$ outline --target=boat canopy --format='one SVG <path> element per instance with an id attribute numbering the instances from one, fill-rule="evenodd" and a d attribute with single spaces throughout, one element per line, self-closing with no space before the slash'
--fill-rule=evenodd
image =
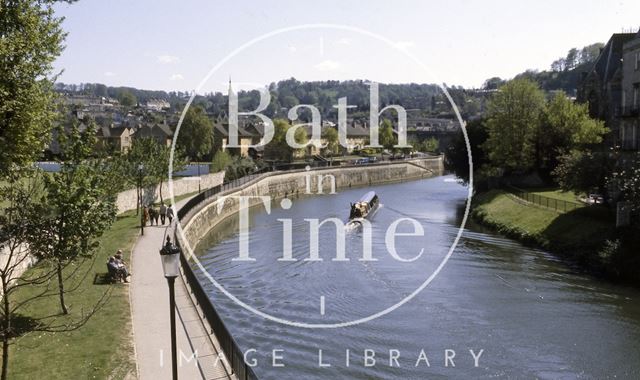
<path id="1" fill-rule="evenodd" d="M 369 204 L 372 203 L 370 202 L 376 198 L 376 193 L 373 191 L 371 191 L 362 196 L 362 198 L 358 201 L 361 202 L 365 202 Z"/>

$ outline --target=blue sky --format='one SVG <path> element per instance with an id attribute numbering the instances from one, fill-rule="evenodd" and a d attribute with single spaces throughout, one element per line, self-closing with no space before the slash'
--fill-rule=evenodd
<path id="1" fill-rule="evenodd" d="M 640 1 L 594 1 L 580 0 L 558 1 L 419 1 L 415 0 L 371 1 L 249 1 L 81 0 L 77 3 L 56 5 L 57 13 L 65 18 L 64 27 L 69 33 L 65 50 L 56 63 L 56 68 L 65 70 L 60 80 L 66 83 L 94 82 L 150 89 L 189 90 L 195 89 L 213 66 L 242 44 L 276 30 L 296 25 L 326 23 L 357 27 L 383 36 L 394 43 L 390 45 L 369 36 L 348 30 L 313 28 L 279 34 L 256 43 L 232 58 L 203 84 L 200 91 L 225 90 L 229 76 L 243 88 L 256 87 L 293 76 L 301 80 L 336 79 L 367 79 L 385 83 L 428 82 L 445 82 L 450 85 L 479 86 L 490 76 L 510 77 L 527 69 L 545 69 L 569 49 L 607 40 L 612 33 L 640 26 Z M 430 75 L 403 54 L 403 49 L 420 59 L 436 75 Z"/>

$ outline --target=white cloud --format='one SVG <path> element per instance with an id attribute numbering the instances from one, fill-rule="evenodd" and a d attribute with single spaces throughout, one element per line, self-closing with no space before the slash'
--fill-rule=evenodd
<path id="1" fill-rule="evenodd" d="M 405 50 L 411 48 L 415 46 L 415 42 L 413 41 L 399 41 L 395 43 L 395 45 L 398 49 Z"/>
<path id="2" fill-rule="evenodd" d="M 342 45 L 350 45 L 352 41 L 351 40 L 351 39 L 343 37 L 336 41 L 337 44 Z"/>
<path id="3" fill-rule="evenodd" d="M 166 64 L 171 64 L 180 62 L 180 58 L 176 56 L 168 55 L 159 55 L 158 57 L 157 55 L 157 60 L 159 63 Z"/>
<path id="4" fill-rule="evenodd" d="M 116 73 L 109 71 L 105 71 L 103 75 L 107 77 L 112 77 L 116 76 Z"/>
<path id="5" fill-rule="evenodd" d="M 172 81 L 177 81 L 182 80 L 184 79 L 183 75 L 179 74 L 173 74 L 169 79 Z"/>
<path id="6" fill-rule="evenodd" d="M 342 66 L 342 64 L 336 61 L 330 60 L 326 60 L 314 65 L 314 69 L 321 71 L 334 71 L 340 69 Z"/>
<path id="7" fill-rule="evenodd" d="M 297 49 L 296 47 L 292 45 L 288 45 L 287 48 L 290 53 L 294 53 L 298 50 Z"/>

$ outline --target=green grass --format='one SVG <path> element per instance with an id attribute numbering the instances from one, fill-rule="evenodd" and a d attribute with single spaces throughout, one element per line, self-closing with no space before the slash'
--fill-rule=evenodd
<path id="1" fill-rule="evenodd" d="M 58 319 L 57 324 L 79 319 L 84 312 L 93 307 L 106 291 L 110 292 L 107 301 L 97 313 L 83 326 L 76 331 L 51 333 L 47 332 L 31 332 L 16 339 L 11 347 L 9 369 L 9 379 L 122 379 L 130 376 L 135 377 L 135 359 L 131 331 L 131 319 L 128 288 L 126 284 L 104 284 L 100 281 L 96 284 L 94 280 L 106 274 L 106 259 L 121 248 L 125 253 L 125 260 L 129 262 L 131 251 L 138 233 L 138 220 L 134 211 L 122 214 L 107 232 L 101 238 L 101 245 L 96 254 L 96 260 L 85 279 L 77 275 L 75 280 L 81 282 L 79 289 L 67 295 L 66 303 L 70 311 L 70 316 L 59 316 L 60 308 L 57 296 L 42 298 L 21 309 L 20 313 L 24 316 L 32 318 Z M 32 286 L 23 288 L 13 295 L 16 301 L 38 293 L 43 287 Z M 43 264 L 39 264 L 29 271 L 43 271 Z M 87 269 L 90 262 L 85 262 L 80 265 Z M 53 290 L 57 289 L 53 283 Z"/>
<path id="2" fill-rule="evenodd" d="M 613 235 L 615 227 L 613 216 L 609 210 L 598 206 L 583 207 L 566 213 L 559 213 L 553 210 L 527 203 L 511 195 L 499 190 L 492 190 L 477 196 L 474 200 L 473 215 L 476 220 L 508 236 L 553 250 L 570 252 L 579 255 L 592 253 L 598 249 L 606 239 Z"/>

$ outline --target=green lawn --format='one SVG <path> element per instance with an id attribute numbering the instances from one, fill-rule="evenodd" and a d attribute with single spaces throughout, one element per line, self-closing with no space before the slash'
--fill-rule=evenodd
<path id="1" fill-rule="evenodd" d="M 611 236 L 614 231 L 614 220 L 612 215 L 607 209 L 597 206 L 584 207 L 561 214 L 553 210 L 527 203 L 511 195 L 499 190 L 493 190 L 476 196 L 474 200 L 473 214 L 475 219 L 509 236 L 540 245 L 546 248 L 552 248 L 569 251 L 592 251 L 599 248 L 605 239 Z"/>
<path id="2" fill-rule="evenodd" d="M 67 295 L 66 303 L 70 309 L 70 316 L 60 317 L 58 298 L 54 296 L 41 299 L 22 309 L 21 314 L 30 318 L 58 318 L 57 324 L 77 319 L 85 312 L 93 307 L 106 291 L 110 291 L 105 305 L 83 326 L 77 330 L 64 333 L 32 332 L 18 338 L 11 347 L 9 374 L 10 379 L 114 379 L 135 378 L 135 359 L 133 347 L 128 285 L 124 284 L 104 284 L 102 278 L 106 273 L 106 260 L 119 249 L 123 249 L 127 262 L 138 233 L 138 220 L 134 211 L 121 214 L 110 230 L 105 233 L 101 239 L 101 245 L 96 254 L 95 263 L 86 277 L 76 276 L 76 281 L 81 281 L 78 290 Z M 16 300 L 25 298 L 43 289 L 35 286 L 22 288 L 15 296 Z M 29 270 L 34 271 L 42 270 L 39 265 Z M 86 268 L 91 264 L 85 261 L 82 268 Z"/>

